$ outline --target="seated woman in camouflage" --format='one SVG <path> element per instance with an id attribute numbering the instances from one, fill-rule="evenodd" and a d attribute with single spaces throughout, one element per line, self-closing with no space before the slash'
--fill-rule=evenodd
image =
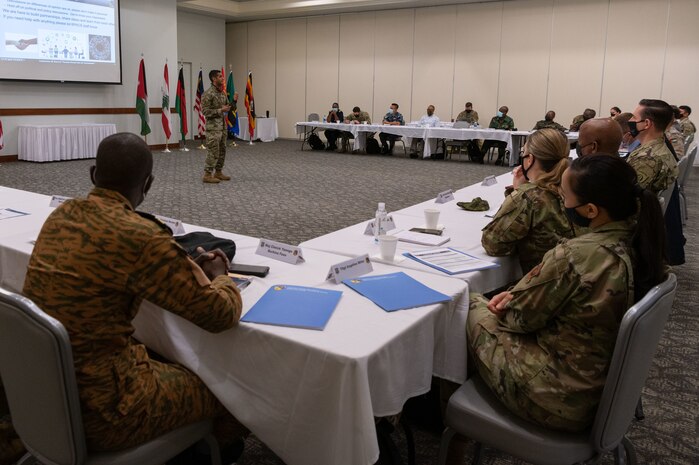
<path id="1" fill-rule="evenodd" d="M 515 169 L 513 183 L 514 191 L 509 194 L 492 221 L 483 229 L 482 244 L 488 254 L 494 256 L 518 255 L 523 273 L 526 273 L 540 262 L 546 252 L 554 247 L 561 238 L 571 238 L 576 235 L 573 226 L 565 215 L 562 200 L 558 194 L 562 174 L 568 166 L 569 146 L 566 137 L 558 130 L 548 128 L 537 131 L 530 135 L 525 143 L 521 166 Z"/>
<path id="2" fill-rule="evenodd" d="M 549 428 L 567 431 L 581 431 L 592 423 L 605 381 L 619 326 L 624 313 L 652 287 L 665 279 L 666 271 L 663 259 L 664 224 L 658 201 L 654 193 L 639 187 L 635 170 L 621 159 L 601 154 L 576 159 L 562 177 L 562 193 L 567 215 L 578 225 L 591 228 L 590 232 L 574 239 L 564 240 L 545 255 L 543 260 L 509 291 L 498 294 L 489 301 L 479 294 L 472 294 L 467 324 L 469 349 L 479 373 L 498 398 L 518 416 Z"/>

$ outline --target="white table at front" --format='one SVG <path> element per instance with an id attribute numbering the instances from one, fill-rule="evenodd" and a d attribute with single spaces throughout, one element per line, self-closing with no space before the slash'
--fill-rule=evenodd
<path id="1" fill-rule="evenodd" d="M 19 125 L 18 148 L 18 159 L 23 160 L 41 162 L 91 158 L 96 156 L 97 148 L 102 140 L 112 134 L 116 133 L 116 124 L 78 124 L 76 125 Z"/>
<path id="2" fill-rule="evenodd" d="M 251 140 L 260 140 L 263 142 L 270 142 L 275 140 L 279 137 L 277 121 L 276 117 L 264 118 L 259 117 L 255 119 L 256 124 L 254 136 Z M 250 136 L 249 132 L 248 119 L 247 117 L 239 117 L 239 123 L 240 131 L 239 138 L 245 140 L 250 141 Z"/>

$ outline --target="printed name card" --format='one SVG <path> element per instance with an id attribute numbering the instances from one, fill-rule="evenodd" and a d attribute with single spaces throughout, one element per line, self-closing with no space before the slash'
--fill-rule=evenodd
<path id="1" fill-rule="evenodd" d="M 301 249 L 299 247 L 265 239 L 260 239 L 260 242 L 256 251 L 256 254 L 292 264 L 297 264 L 305 262 L 304 258 L 303 258 Z"/>
<path id="2" fill-rule="evenodd" d="M 60 195 L 55 195 L 51 197 L 51 198 L 49 206 L 53 208 L 57 207 L 62 204 L 66 201 L 71 199 L 71 197 L 59 196 Z"/>
<path id="3" fill-rule="evenodd" d="M 185 230 L 183 224 L 181 220 L 171 218 L 158 215 L 155 215 L 157 219 L 169 227 L 172 231 L 174 236 L 175 235 L 185 234 Z"/>
<path id="4" fill-rule="evenodd" d="M 392 215 L 388 215 L 381 223 L 380 232 L 379 230 L 379 235 L 383 235 L 392 230 L 396 228 L 395 222 L 394 221 Z M 376 219 L 369 221 L 363 235 L 374 235 L 374 231 L 375 225 Z"/>
<path id="5" fill-rule="evenodd" d="M 451 189 L 443 192 L 439 193 L 435 201 L 435 203 L 440 204 L 442 204 L 455 200 L 452 190 Z"/>
<path id="6" fill-rule="evenodd" d="M 490 186 L 492 185 L 497 184 L 497 180 L 495 176 L 496 175 L 490 175 L 485 177 L 481 185 L 484 186 Z"/>
<path id="7" fill-rule="evenodd" d="M 373 267 L 369 258 L 368 254 L 364 254 L 364 255 L 347 260 L 331 266 L 328 274 L 325 280 L 333 280 L 336 284 L 340 284 L 344 279 L 349 279 L 363 275 L 373 271 Z"/>

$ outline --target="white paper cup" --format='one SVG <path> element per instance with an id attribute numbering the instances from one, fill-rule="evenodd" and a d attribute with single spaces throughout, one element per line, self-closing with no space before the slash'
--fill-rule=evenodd
<path id="1" fill-rule="evenodd" d="M 424 212 L 426 229 L 437 229 L 440 212 L 438 209 L 425 209 Z"/>
<path id="2" fill-rule="evenodd" d="M 397 246 L 398 239 L 396 236 L 384 235 L 379 235 L 378 239 L 380 251 L 380 255 L 383 260 L 389 261 L 393 261 L 395 254 Z"/>

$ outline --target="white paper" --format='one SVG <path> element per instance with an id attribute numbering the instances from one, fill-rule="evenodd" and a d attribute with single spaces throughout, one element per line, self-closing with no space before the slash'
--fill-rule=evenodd
<path id="1" fill-rule="evenodd" d="M 51 197 L 51 198 L 49 206 L 53 208 L 55 208 L 62 204 L 66 201 L 73 199 L 70 197 L 55 195 Z"/>
<path id="2" fill-rule="evenodd" d="M 441 204 L 449 202 L 455 200 L 452 190 L 446 190 L 446 191 L 439 193 L 435 201 L 435 203 Z"/>
<path id="3" fill-rule="evenodd" d="M 177 219 L 167 217 L 158 215 L 155 215 L 157 219 L 165 224 L 173 231 L 173 235 L 178 235 L 185 234 L 185 230 L 182 221 Z"/>
<path id="4" fill-rule="evenodd" d="M 29 215 L 29 213 L 19 211 L 8 208 L 3 208 L 5 209 L 0 209 L 0 220 L 8 219 L 10 218 L 22 216 Z"/>
<path id="5" fill-rule="evenodd" d="M 256 254 L 292 264 L 296 264 L 305 262 L 304 258 L 303 258 L 301 249 L 299 247 L 265 239 L 260 239 L 260 242 L 256 251 Z"/>
<path id="6" fill-rule="evenodd" d="M 344 280 L 360 276 L 373 271 L 373 267 L 369 258 L 368 254 L 364 254 L 364 255 L 347 260 L 344 261 L 331 266 L 326 280 L 333 280 L 336 284 L 340 284 Z"/>
<path id="7" fill-rule="evenodd" d="M 450 240 L 450 238 L 446 236 L 439 236 L 431 234 L 427 234 L 410 231 L 401 230 L 394 235 L 401 241 L 423 245 L 434 246 L 442 245 Z"/>
<path id="8" fill-rule="evenodd" d="M 498 266 L 495 263 L 480 259 L 459 251 L 449 248 L 438 248 L 425 251 L 416 252 L 412 252 L 411 255 L 428 265 L 444 270 L 449 273 L 454 274 L 484 269 Z"/>

